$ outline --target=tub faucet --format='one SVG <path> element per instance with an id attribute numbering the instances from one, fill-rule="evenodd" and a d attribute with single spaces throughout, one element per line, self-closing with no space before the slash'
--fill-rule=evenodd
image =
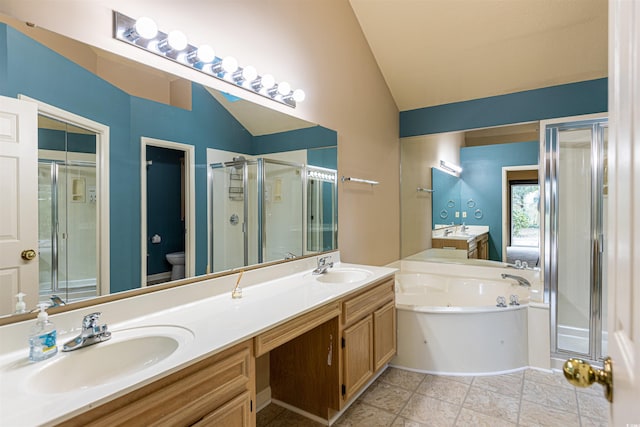
<path id="1" fill-rule="evenodd" d="M 101 314 L 99 311 L 85 316 L 83 321 L 81 334 L 63 345 L 62 351 L 72 351 L 104 341 L 111 339 L 111 332 L 109 332 L 106 324 L 101 326 L 98 325 L 97 322 Z"/>
<path id="2" fill-rule="evenodd" d="M 512 279 L 517 281 L 518 285 L 525 287 L 531 287 L 531 283 L 525 278 L 520 276 L 502 273 L 501 276 L 504 279 Z"/>
<path id="3" fill-rule="evenodd" d="M 317 263 L 317 268 L 312 271 L 312 274 L 317 275 L 323 274 L 327 272 L 328 268 L 334 267 L 333 266 L 333 262 L 331 261 L 327 262 L 327 260 L 331 260 L 331 256 L 325 256 L 327 257 L 322 257 L 318 258 Z"/>

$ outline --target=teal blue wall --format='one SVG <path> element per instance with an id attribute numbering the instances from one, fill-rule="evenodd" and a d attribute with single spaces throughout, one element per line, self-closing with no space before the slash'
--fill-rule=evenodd
<path id="1" fill-rule="evenodd" d="M 608 107 L 607 78 L 579 82 L 508 94 L 405 111 L 400 112 L 400 137 L 405 137 L 479 128 L 541 120 L 553 118 L 595 113 L 606 112 Z"/>
<path id="2" fill-rule="evenodd" d="M 513 143 L 471 147 L 463 147 L 460 151 L 460 159 L 463 170 L 460 179 L 460 199 L 461 211 L 467 211 L 467 218 L 459 220 L 465 221 L 467 225 L 489 225 L 489 258 L 493 260 L 502 260 L 502 226 L 503 222 L 502 213 L 502 166 L 538 165 L 539 145 L 538 141 Z M 476 202 L 476 208 L 467 208 L 466 203 L 470 198 Z M 480 209 L 484 216 L 480 219 L 475 219 L 474 214 L 476 209 Z"/>
<path id="3" fill-rule="evenodd" d="M 111 291 L 116 292 L 139 287 L 140 283 L 140 137 L 144 136 L 194 145 L 195 149 L 196 177 L 196 274 L 204 274 L 207 262 L 206 174 L 206 149 L 211 148 L 251 154 L 257 143 L 252 135 L 244 128 L 200 85 L 192 84 L 192 111 L 186 110 L 131 96 L 88 71 L 8 26 L 0 23 L 0 95 L 11 97 L 23 94 L 110 127 L 110 230 Z M 313 127 L 302 136 L 313 140 L 327 138 L 325 146 L 337 145 L 337 134 L 322 127 Z M 289 151 L 287 144 L 277 144 L 277 136 L 271 136 L 260 143 L 264 152 Z M 284 135 L 287 140 L 295 141 L 296 149 L 304 140 Z"/>
<path id="4" fill-rule="evenodd" d="M 455 217 L 455 212 L 461 210 L 460 203 L 460 178 L 442 171 L 436 168 L 432 168 L 432 188 L 436 190 L 432 194 L 432 230 L 438 224 L 450 224 L 453 222 L 457 224 L 461 223 L 460 219 Z"/>

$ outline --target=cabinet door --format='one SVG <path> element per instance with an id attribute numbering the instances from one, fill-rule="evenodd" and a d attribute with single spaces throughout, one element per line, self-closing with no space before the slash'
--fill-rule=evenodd
<path id="1" fill-rule="evenodd" d="M 343 353 L 344 380 L 343 397 L 344 401 L 349 400 L 353 394 L 357 392 L 373 375 L 373 322 L 372 315 L 369 315 L 352 326 L 343 331 L 344 346 Z"/>
<path id="2" fill-rule="evenodd" d="M 395 303 L 394 305 L 393 300 L 373 313 L 374 331 L 374 371 L 377 371 L 393 357 L 396 353 L 396 316 Z"/>

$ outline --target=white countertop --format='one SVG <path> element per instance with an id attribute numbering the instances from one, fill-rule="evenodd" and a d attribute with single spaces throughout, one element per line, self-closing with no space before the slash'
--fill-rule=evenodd
<path id="1" fill-rule="evenodd" d="M 121 330 L 148 326 L 169 325 L 185 328 L 193 333 L 193 338 L 168 358 L 152 366 L 103 385 L 60 393 L 44 393 L 36 388 L 37 382 L 31 378 L 50 364 L 67 357 L 73 357 L 73 352 L 66 353 L 60 352 L 49 360 L 32 364 L 28 360 L 27 336 L 23 337 L 26 347 L 0 355 L 0 426 L 28 426 L 57 423 L 120 396 L 252 337 L 301 314 L 349 294 L 378 280 L 392 275 L 396 269 L 339 263 L 333 268 L 355 268 L 367 270 L 372 274 L 366 280 L 344 284 L 330 284 L 317 282 L 309 270 L 243 288 L 243 298 L 233 300 L 228 292 L 110 325 L 114 340 Z M 75 332 L 58 336 L 58 347 L 75 336 Z M 100 360 L 95 360 L 95 369 L 100 371 Z M 103 309 L 103 316 L 107 314 L 107 309 Z M 80 315 L 76 321 L 81 322 Z"/>

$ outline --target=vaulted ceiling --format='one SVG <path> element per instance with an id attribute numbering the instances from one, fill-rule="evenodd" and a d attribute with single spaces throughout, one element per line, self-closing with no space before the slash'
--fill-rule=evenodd
<path id="1" fill-rule="evenodd" d="M 607 77 L 607 35 L 608 21 L 607 0 L 349 0 L 360 25 L 400 111 L 598 78 Z"/>

